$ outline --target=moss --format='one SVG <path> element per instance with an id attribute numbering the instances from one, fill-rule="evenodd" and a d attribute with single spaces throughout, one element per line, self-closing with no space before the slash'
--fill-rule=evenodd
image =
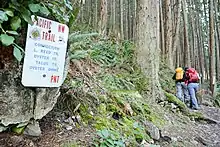
<path id="1" fill-rule="evenodd" d="M 170 93 L 166 92 L 165 93 L 166 98 L 167 96 L 167 100 L 168 102 L 176 104 L 181 110 L 186 110 L 187 108 L 187 106 L 174 95 Z"/>
<path id="2" fill-rule="evenodd" d="M 191 112 L 188 110 L 186 105 L 175 96 L 173 94 L 165 92 L 165 94 L 167 98 L 167 100 L 168 102 L 176 104 L 183 113 L 184 114 L 190 118 L 198 119 L 200 120 L 204 119 L 204 117 L 202 113 L 198 112 Z"/>
<path id="3" fill-rule="evenodd" d="M 123 132 L 125 138 L 130 138 L 130 140 L 135 140 L 140 143 L 143 140 L 147 140 L 147 142 L 150 138 L 146 132 L 144 127 L 137 121 L 131 118 L 126 117 L 122 117 L 124 118 L 118 123 L 121 124 L 117 127 L 119 128 L 121 132 Z"/>
<path id="4" fill-rule="evenodd" d="M 106 95 L 100 95 L 99 98 L 98 98 L 101 103 L 107 102 L 108 98 Z"/>
<path id="5" fill-rule="evenodd" d="M 187 116 L 191 118 L 192 119 L 193 118 L 194 119 L 201 120 L 205 119 L 202 113 L 200 112 L 190 112 L 190 114 L 189 112 Z"/>
<path id="6" fill-rule="evenodd" d="M 79 113 L 82 118 L 82 120 L 85 124 L 89 124 L 91 121 L 92 123 L 93 117 L 90 113 L 88 107 L 89 109 L 88 105 L 81 105 L 79 108 Z"/>
<path id="7" fill-rule="evenodd" d="M 135 98 L 142 99 L 142 97 L 140 93 L 138 91 L 134 90 L 113 90 L 115 91 L 111 91 L 111 93 L 117 95 L 121 96 L 125 96 L 125 95 L 129 97 L 134 97 Z"/>
<path id="8" fill-rule="evenodd" d="M 126 102 L 131 103 L 135 101 L 136 100 L 138 100 L 143 99 L 143 98 L 138 91 L 132 90 L 116 90 L 118 91 L 114 90 L 116 91 L 111 91 L 111 94 L 115 101 L 119 106 L 124 106 L 124 105 Z"/>
<path id="9" fill-rule="evenodd" d="M 128 117 L 123 117 L 123 119 L 118 123 L 120 124 L 119 128 L 126 138 L 130 136 L 134 137 L 133 132 L 133 128 L 132 130 L 134 121 L 130 119 L 126 118 Z"/>
<path id="10" fill-rule="evenodd" d="M 26 126 L 21 127 L 17 127 L 15 126 L 11 128 L 13 130 L 11 131 L 17 134 L 22 134 L 23 133 Z"/>
<path id="11" fill-rule="evenodd" d="M 107 111 L 114 112 L 116 112 L 120 110 L 121 109 L 117 106 L 113 104 L 107 104 L 107 108 L 106 106 Z"/>
<path id="12" fill-rule="evenodd" d="M 107 113 L 106 105 L 103 103 L 102 103 L 98 106 L 98 110 L 97 108 L 99 114 L 106 115 Z"/>
<path id="13" fill-rule="evenodd" d="M 123 98 L 119 96 L 116 95 L 114 98 L 116 103 L 118 104 L 116 105 L 122 106 L 120 107 L 124 106 L 125 102 L 125 100 L 123 100 Z"/>
<path id="14" fill-rule="evenodd" d="M 160 78 L 159 79 L 162 89 L 166 91 L 171 93 L 175 93 L 175 87 L 174 80 L 172 78 L 174 73 L 173 70 L 164 63 L 162 62 L 160 62 L 160 69 L 159 74 Z"/>
<path id="15" fill-rule="evenodd" d="M 107 116 L 100 115 L 99 116 L 95 116 L 94 120 L 95 118 L 95 124 L 93 124 L 93 127 L 98 130 L 101 130 L 106 128 L 110 129 L 114 129 L 113 130 L 117 128 L 117 126 L 116 128 L 117 124 L 115 120 L 111 118 L 105 117 Z"/>
<path id="16" fill-rule="evenodd" d="M 148 118 L 146 119 L 150 121 L 155 125 L 160 128 L 166 124 L 166 121 L 161 117 L 157 115 L 159 114 L 152 113 L 150 114 L 145 114 L 145 117 Z"/>

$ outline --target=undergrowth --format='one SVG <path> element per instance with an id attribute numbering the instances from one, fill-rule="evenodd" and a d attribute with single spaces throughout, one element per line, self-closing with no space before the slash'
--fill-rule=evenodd
<path id="1" fill-rule="evenodd" d="M 97 130 L 98 137 L 94 138 L 94 146 L 121 146 L 139 146 L 144 141 L 150 142 L 152 140 L 146 126 L 146 122 L 151 122 L 160 129 L 167 123 L 164 117 L 164 110 L 168 107 L 162 108 L 157 105 L 150 103 L 151 97 L 147 96 L 148 90 L 148 80 L 141 71 L 136 62 L 135 57 L 134 45 L 130 41 L 119 42 L 109 39 L 104 39 L 95 33 L 89 33 L 87 34 L 80 35 L 71 41 L 70 55 L 71 61 L 69 73 L 67 78 L 62 88 L 62 97 L 58 100 L 57 107 L 60 109 L 68 112 L 72 116 L 81 116 L 82 121 L 82 125 L 92 127 Z M 172 79 L 173 73 L 171 69 L 165 64 L 161 62 L 159 75 L 160 83 L 164 92 L 166 99 L 164 103 L 170 107 L 172 103 L 177 106 L 176 112 L 181 111 L 183 115 L 192 119 L 200 119 L 204 117 L 200 114 L 192 113 L 187 109 L 186 105 L 176 98 L 175 93 L 175 83 Z M 168 111 L 172 110 L 174 108 L 169 108 Z"/>
<path id="2" fill-rule="evenodd" d="M 175 92 L 175 86 L 174 82 L 175 82 L 172 78 L 174 73 L 175 72 L 171 70 L 165 63 L 161 62 L 160 63 L 159 78 L 160 76 L 159 80 L 163 90 L 167 91 L 166 92 L 174 94 Z"/>
<path id="3" fill-rule="evenodd" d="M 219 81 L 216 85 L 216 93 L 214 101 L 215 101 L 215 106 L 220 107 L 220 85 Z"/>
<path id="4" fill-rule="evenodd" d="M 146 95 L 148 87 L 148 80 L 142 73 L 135 61 L 134 45 L 130 41 L 118 42 L 108 39 L 104 39 L 98 36 L 85 36 L 81 41 L 72 42 L 70 51 L 71 63 L 68 77 L 62 89 L 63 90 L 63 94 L 58 103 L 58 108 L 69 112 L 73 115 L 80 115 L 84 125 L 88 125 L 97 129 L 99 137 L 94 140 L 94 145 L 99 146 L 104 144 L 108 146 L 116 145 L 121 146 L 138 146 L 143 140 L 150 141 L 151 139 L 145 126 L 145 122 L 149 121 L 160 127 L 166 123 L 161 116 L 152 110 L 150 104 L 148 103 L 149 97 Z"/>

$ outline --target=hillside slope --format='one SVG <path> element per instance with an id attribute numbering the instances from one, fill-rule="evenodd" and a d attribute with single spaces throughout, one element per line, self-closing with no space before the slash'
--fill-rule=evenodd
<path id="1" fill-rule="evenodd" d="M 37 138 L 32 138 L 24 136 L 16 136 L 9 134 L 0 136 L 0 145 L 7 146 L 40 146 L 45 147 L 66 146 L 64 147 L 85 146 L 129 146 L 133 147 L 140 146 L 153 146 L 153 144 L 163 146 L 184 146 L 188 147 L 209 145 L 210 146 L 216 146 L 219 142 L 219 117 L 220 119 L 219 109 L 213 107 L 203 106 L 202 112 L 192 112 L 180 101 L 174 96 L 175 90 L 174 82 L 171 78 L 173 73 L 165 64 L 161 63 L 160 68 L 160 82 L 167 99 L 158 103 L 152 101 L 148 94 L 148 79 L 142 74 L 135 61 L 135 47 L 132 43 L 125 41 L 120 43 L 112 39 L 103 39 L 98 36 L 94 37 L 90 35 L 83 35 L 71 45 L 70 54 L 71 60 L 68 77 L 62 87 L 62 93 L 55 108 L 41 122 L 42 136 Z"/>

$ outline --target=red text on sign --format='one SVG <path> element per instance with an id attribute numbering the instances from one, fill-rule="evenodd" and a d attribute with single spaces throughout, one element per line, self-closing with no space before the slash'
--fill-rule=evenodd
<path id="1" fill-rule="evenodd" d="M 51 77 L 51 81 L 49 82 L 54 83 L 58 83 L 59 81 L 59 76 L 56 76 L 52 75 Z"/>
<path id="2" fill-rule="evenodd" d="M 65 26 L 63 25 L 58 25 L 58 32 L 64 33 L 65 31 Z"/>

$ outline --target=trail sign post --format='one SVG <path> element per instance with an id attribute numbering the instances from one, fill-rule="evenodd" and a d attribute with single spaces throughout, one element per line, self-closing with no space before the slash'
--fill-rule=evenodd
<path id="1" fill-rule="evenodd" d="M 64 68 L 68 37 L 69 32 L 69 28 L 64 24 L 59 23 L 45 18 L 32 16 L 32 19 L 34 23 L 33 25 L 28 25 L 27 37 L 26 42 L 24 62 L 22 76 L 22 83 L 24 86 L 35 87 L 57 87 L 61 86 L 63 77 Z"/>

